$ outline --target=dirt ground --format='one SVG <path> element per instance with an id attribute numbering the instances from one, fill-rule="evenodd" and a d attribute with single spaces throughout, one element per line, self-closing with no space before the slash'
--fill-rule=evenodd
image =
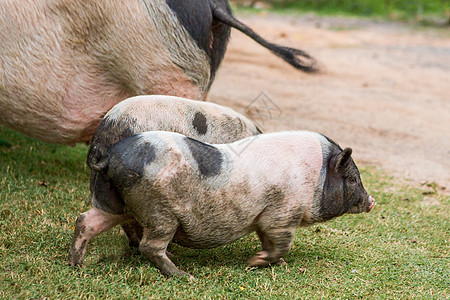
<path id="1" fill-rule="evenodd" d="M 443 193 L 449 193 L 450 187 L 450 29 L 414 28 L 408 25 L 348 18 L 308 16 L 294 17 L 268 15 L 242 16 L 238 18 L 273 42 L 305 50 L 318 60 L 322 71 L 314 75 L 306 74 L 296 70 L 244 35 L 234 29 L 227 54 L 209 96 L 209 101 L 229 106 L 241 112 L 247 112 L 268 132 L 293 129 L 304 129 L 320 132 L 338 141 L 341 146 L 353 148 L 353 156 L 358 164 L 374 166 L 385 170 L 399 178 L 418 186 L 426 182 L 434 182 L 447 189 Z M 262 112 L 264 103 L 270 107 L 270 111 Z M 268 98 L 263 95 L 257 98 L 264 91 Z"/>

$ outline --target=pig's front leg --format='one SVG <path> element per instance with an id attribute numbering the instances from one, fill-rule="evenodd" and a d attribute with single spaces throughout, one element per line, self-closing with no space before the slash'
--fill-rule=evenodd
<path id="1" fill-rule="evenodd" d="M 193 279 L 191 275 L 178 269 L 172 261 L 167 257 L 167 247 L 176 232 L 178 225 L 173 222 L 169 222 L 159 226 L 144 227 L 143 237 L 139 246 L 139 251 L 153 263 L 164 275 L 171 276 L 188 276 Z"/>
<path id="2" fill-rule="evenodd" d="M 261 241 L 262 245 L 262 251 L 257 253 L 252 257 L 248 261 L 248 265 L 252 267 L 264 267 L 270 264 L 286 264 L 282 258 L 282 257 L 288 253 L 291 247 L 295 228 L 276 228 L 278 229 L 257 230 L 257 233 Z"/>
<path id="3" fill-rule="evenodd" d="M 73 240 L 69 252 L 69 265 L 81 265 L 86 252 L 87 245 L 92 238 L 101 233 L 119 224 L 132 219 L 132 217 L 128 215 L 114 215 L 93 207 L 93 208 L 82 214 L 77 218 L 75 228 Z"/>
<path id="4" fill-rule="evenodd" d="M 129 246 L 135 248 L 139 248 L 139 246 L 143 236 L 143 227 L 135 220 L 133 220 L 133 221 L 121 224 L 121 226 L 127 237 L 128 238 Z M 167 256 L 171 258 L 175 257 L 177 256 L 172 254 L 168 251 L 166 251 Z"/>

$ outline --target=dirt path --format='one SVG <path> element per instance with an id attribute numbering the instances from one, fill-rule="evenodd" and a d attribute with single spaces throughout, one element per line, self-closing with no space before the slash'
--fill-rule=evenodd
<path id="1" fill-rule="evenodd" d="M 450 29 L 413 29 L 405 25 L 362 20 L 309 16 L 297 17 L 261 16 L 239 16 L 242 20 L 271 41 L 305 50 L 315 57 L 322 65 L 323 72 L 316 75 L 308 75 L 297 71 L 239 32 L 233 31 L 228 52 L 209 97 L 210 101 L 229 106 L 241 112 L 264 90 L 277 107 L 273 106 L 272 114 L 259 119 L 253 107 L 250 111 L 266 132 L 290 129 L 305 129 L 321 132 L 338 141 L 343 147 L 350 146 L 354 151 L 354 157 L 359 164 L 377 166 L 390 172 L 400 178 L 419 184 L 425 181 L 434 182 L 447 187 L 446 194 L 450 189 Z"/>

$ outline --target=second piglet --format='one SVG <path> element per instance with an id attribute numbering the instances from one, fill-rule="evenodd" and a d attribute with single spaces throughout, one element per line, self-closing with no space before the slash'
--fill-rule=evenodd
<path id="1" fill-rule="evenodd" d="M 351 156 L 352 150 L 348 148 L 343 149 L 325 136 L 313 132 L 293 131 L 258 135 L 234 143 L 214 145 L 203 143 L 179 134 L 168 132 L 147 132 L 132 136 L 116 144 L 97 161 L 96 168 L 113 188 L 124 207 L 123 215 L 111 214 L 103 210 L 104 205 L 94 197 L 101 196 L 102 190 L 94 191 L 93 208 L 78 217 L 73 241 L 69 254 L 69 263 L 76 266 L 82 263 L 89 240 L 96 235 L 116 225 L 135 219 L 144 227 L 143 237 L 138 249 L 166 275 L 187 275 L 179 270 L 167 256 L 166 248 L 171 241 L 187 247 L 198 248 L 211 248 L 230 243 L 256 230 L 262 244 L 262 250 L 249 259 L 249 266 L 264 266 L 281 261 L 290 249 L 296 227 L 329 220 L 347 213 L 369 212 L 375 204 L 374 198 L 367 193 L 362 184 L 359 172 Z"/>
<path id="2" fill-rule="evenodd" d="M 138 133 L 149 131 L 167 131 L 179 133 L 206 143 L 228 143 L 261 133 L 261 131 L 254 123 L 244 116 L 229 108 L 212 103 L 191 100 L 173 96 L 149 95 L 130 98 L 121 102 L 112 108 L 105 116 L 92 138 L 88 154 L 87 163 L 91 170 L 90 189 L 96 205 L 100 206 L 103 210 L 113 214 L 124 214 L 123 204 L 115 191 L 101 173 L 95 172 L 98 160 L 105 155 L 110 147 L 121 140 Z M 122 225 L 131 246 L 138 247 L 142 234 L 142 227 L 136 222 L 130 222 Z"/>

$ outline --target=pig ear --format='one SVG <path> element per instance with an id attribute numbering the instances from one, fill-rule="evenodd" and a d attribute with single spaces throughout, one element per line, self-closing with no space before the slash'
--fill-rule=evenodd
<path id="1" fill-rule="evenodd" d="M 351 158 L 352 150 L 351 148 L 345 148 L 341 153 L 337 155 L 336 163 L 335 168 L 335 172 L 337 172 L 347 166 Z"/>

